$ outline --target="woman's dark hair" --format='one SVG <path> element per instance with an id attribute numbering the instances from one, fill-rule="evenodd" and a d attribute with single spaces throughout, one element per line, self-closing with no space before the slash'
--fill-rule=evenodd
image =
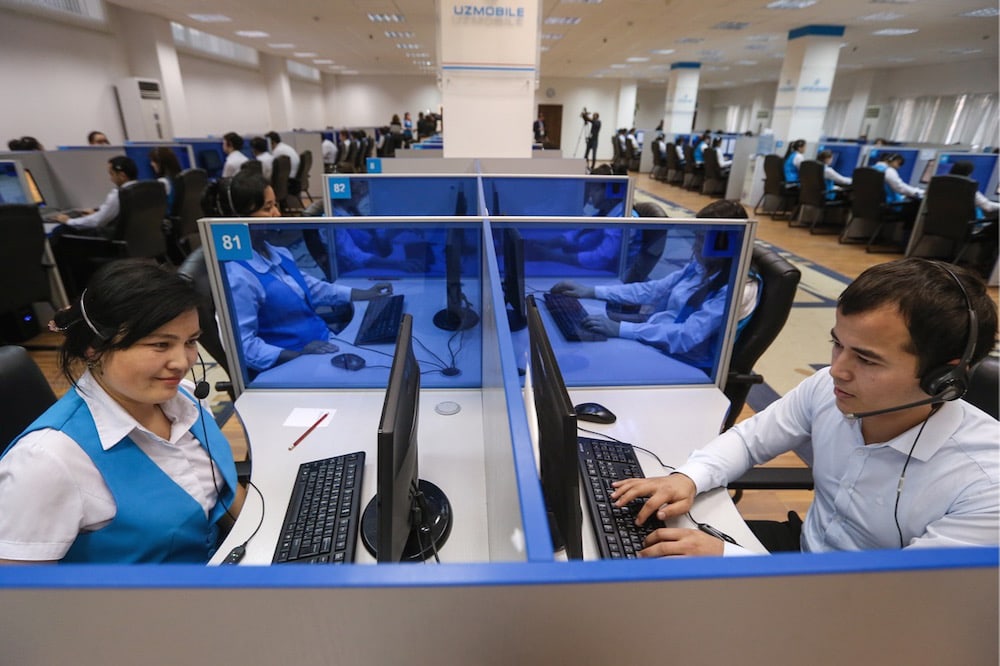
<path id="1" fill-rule="evenodd" d="M 234 150 L 239 151 L 243 148 L 244 141 L 243 137 L 237 133 L 233 132 L 224 134 L 223 138 Z"/>
<path id="2" fill-rule="evenodd" d="M 797 152 L 799 148 L 803 148 L 806 144 L 806 140 L 802 139 L 791 141 L 786 152 L 785 157 L 786 158 L 792 154 L 793 152 Z"/>
<path id="3" fill-rule="evenodd" d="M 172 179 L 177 177 L 181 171 L 180 163 L 177 157 L 171 149 L 163 146 L 157 146 L 152 149 L 149 154 L 150 161 L 155 164 L 159 176 Z"/>
<path id="4" fill-rule="evenodd" d="M 961 160 L 953 163 L 948 174 L 954 175 L 969 176 L 974 172 L 974 164 L 967 160 Z"/>
<path id="5" fill-rule="evenodd" d="M 208 216 L 215 217 L 246 217 L 261 209 L 264 205 L 266 189 L 269 185 L 261 174 L 250 171 L 241 170 L 231 178 L 221 179 L 208 185 L 205 190 L 201 203 L 203 212 Z"/>
<path id="6" fill-rule="evenodd" d="M 135 163 L 130 157 L 124 156 L 117 156 L 108 160 L 109 167 L 112 171 L 125 174 L 130 181 L 138 179 L 138 169 Z"/>
<path id="7" fill-rule="evenodd" d="M 832 158 L 833 154 L 831 150 L 826 149 L 821 151 L 817 154 L 817 160 L 821 162 L 828 158 Z"/>
<path id="8" fill-rule="evenodd" d="M 174 272 L 142 259 L 124 259 L 104 265 L 96 271 L 81 295 L 71 306 L 55 313 L 54 322 L 65 338 L 60 354 L 61 372 L 75 386 L 74 367 L 78 364 L 98 361 L 106 352 L 126 349 L 182 314 L 198 307 L 202 300 L 192 282 Z"/>
<path id="9" fill-rule="evenodd" d="M 866 270 L 846 288 L 838 300 L 838 311 L 847 316 L 871 311 L 887 305 L 898 307 L 910 334 L 911 344 L 908 351 L 918 357 L 918 376 L 922 377 L 931 369 L 962 357 L 968 338 L 968 305 L 965 297 L 949 271 L 961 281 L 977 319 L 977 342 L 971 363 L 981 360 L 994 346 L 997 332 L 997 308 L 980 277 L 965 268 L 920 258 L 909 258 L 876 265 Z"/>

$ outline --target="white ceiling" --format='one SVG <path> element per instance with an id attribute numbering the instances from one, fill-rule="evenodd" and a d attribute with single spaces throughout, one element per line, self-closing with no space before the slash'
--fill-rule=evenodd
<path id="1" fill-rule="evenodd" d="M 998 17 L 979 18 L 960 15 L 973 10 L 997 9 L 997 0 L 820 0 L 804 9 L 768 9 L 766 0 L 543 0 L 543 18 L 568 17 L 581 19 L 577 25 L 543 24 L 540 77 L 597 77 L 638 80 L 642 85 L 664 83 L 674 61 L 702 62 L 700 86 L 708 89 L 778 79 L 789 30 L 809 24 L 846 25 L 838 71 L 905 67 L 998 58 Z M 367 75 L 434 75 L 436 64 L 436 0 L 113 0 L 113 3 L 156 14 L 191 27 L 329 71 Z M 187 14 L 221 14 L 233 20 L 221 23 L 198 23 Z M 901 36 L 877 36 L 872 33 L 884 28 L 911 28 L 919 32 Z M 393 14 L 405 17 L 401 23 L 375 23 L 367 14 Z M 234 33 L 240 30 L 267 31 L 267 38 L 241 38 Z M 396 39 L 386 35 L 388 31 L 413 33 Z M 271 48 L 268 44 L 294 44 L 294 48 Z M 654 54 L 654 50 L 674 49 L 672 54 Z M 425 57 L 407 57 L 407 53 L 425 53 Z M 643 62 L 628 62 L 628 58 L 649 58 Z M 416 45 L 417 49 L 400 48 L 397 44 Z M 333 66 L 312 61 L 333 60 Z"/>

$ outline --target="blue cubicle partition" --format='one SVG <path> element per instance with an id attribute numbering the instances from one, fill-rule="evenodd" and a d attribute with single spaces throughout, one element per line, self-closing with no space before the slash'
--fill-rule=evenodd
<path id="1" fill-rule="evenodd" d="M 632 215 L 633 191 L 634 183 L 626 176 L 576 175 L 505 175 L 483 174 L 481 177 L 487 212 L 492 216 L 561 216 L 584 217 L 626 217 Z"/>
<path id="2" fill-rule="evenodd" d="M 149 154 L 152 149 L 158 147 L 165 147 L 171 150 L 177 158 L 182 170 L 195 166 L 194 152 L 191 145 L 171 142 L 125 142 L 125 154 L 137 164 L 139 180 L 152 180 L 159 177 L 152 169 Z"/>
<path id="3" fill-rule="evenodd" d="M 991 196 L 995 199 L 997 195 L 998 173 L 997 167 L 998 155 L 994 153 L 973 153 L 964 152 L 960 153 L 943 153 L 938 156 L 933 175 L 944 175 L 949 173 L 954 163 L 961 161 L 966 161 L 972 163 L 973 171 L 970 177 L 976 180 L 979 192 L 985 196 Z"/>
<path id="4" fill-rule="evenodd" d="M 817 153 L 824 150 L 830 150 L 833 154 L 833 160 L 830 166 L 836 171 L 842 175 L 849 178 L 852 177 L 854 169 L 858 166 L 861 159 L 862 145 L 856 142 L 823 142 L 818 145 L 817 149 Z"/>
<path id="5" fill-rule="evenodd" d="M 324 199 L 325 211 L 328 216 L 455 216 L 474 215 L 479 212 L 476 207 L 478 187 L 477 176 L 473 174 L 331 174 L 324 177 Z"/>
<path id="6" fill-rule="evenodd" d="M 916 148 L 890 147 L 886 148 L 874 147 L 869 150 L 866 162 L 866 166 L 872 166 L 878 161 L 878 157 L 884 153 L 895 153 L 901 155 L 904 159 L 903 165 L 897 169 L 902 180 L 906 183 L 912 184 L 915 171 L 918 177 L 922 170 L 915 170 L 922 151 Z"/>
<path id="7" fill-rule="evenodd" d="M 217 179 L 221 176 L 226 157 L 222 147 L 223 143 L 222 138 L 174 138 L 176 143 L 189 145 L 192 149 L 196 167 L 204 169 L 207 173 L 209 179 Z"/>

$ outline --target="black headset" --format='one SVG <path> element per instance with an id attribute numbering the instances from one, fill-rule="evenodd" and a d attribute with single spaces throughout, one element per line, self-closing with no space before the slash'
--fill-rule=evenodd
<path id="1" fill-rule="evenodd" d="M 978 324 L 977 317 L 967 290 L 959 278 L 953 271 L 943 264 L 939 263 L 940 268 L 948 274 L 954 280 L 962 294 L 968 310 L 968 331 L 966 345 L 958 365 L 949 364 L 936 367 L 925 372 L 920 382 L 920 386 L 923 391 L 934 398 L 936 402 L 952 401 L 960 398 L 967 392 L 970 382 L 969 372 L 971 363 L 978 341 Z"/>

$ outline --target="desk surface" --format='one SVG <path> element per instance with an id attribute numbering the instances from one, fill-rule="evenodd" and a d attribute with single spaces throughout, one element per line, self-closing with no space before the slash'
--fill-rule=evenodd
<path id="1" fill-rule="evenodd" d="M 242 564 L 270 564 L 297 467 L 303 462 L 359 450 L 366 451 L 366 461 L 361 490 L 362 509 L 375 493 L 377 463 L 376 434 L 383 398 L 382 390 L 349 391 L 247 391 L 236 403 L 246 428 L 253 458 L 252 480 L 264 497 L 264 517 L 259 531 L 249 543 Z M 439 485 L 451 500 L 455 514 L 453 531 L 441 553 L 442 562 L 489 562 L 486 511 L 499 509 L 487 506 L 482 404 L 479 389 L 463 390 L 422 390 L 419 418 L 420 476 Z M 616 424 L 602 425 L 581 422 L 581 426 L 653 450 L 666 464 L 679 465 L 693 449 L 708 441 L 715 433 L 728 402 L 716 388 L 627 388 L 577 389 L 570 392 L 575 402 L 598 401 L 619 415 Z M 766 552 L 743 521 L 726 492 L 720 489 L 697 497 L 691 515 L 722 530 L 753 552 Z M 234 528 L 211 562 L 217 563 L 234 547 L 250 537 L 261 518 L 262 505 L 259 496 L 252 491 Z M 295 408 L 331 410 L 332 416 L 291 452 L 286 449 L 307 427 L 282 425 Z M 596 542 L 587 517 L 584 521 L 584 555 L 588 560 L 596 557 Z M 446 417 L 435 412 L 434 406 L 443 401 L 455 401 L 463 407 L 458 414 Z M 648 455 L 638 452 L 646 476 L 656 476 L 665 473 Z M 516 487 L 510 489 L 500 510 L 511 510 L 520 505 Z M 357 564 L 372 564 L 373 559 L 359 543 L 355 551 Z M 675 526 L 692 526 L 685 517 L 674 521 Z"/>

